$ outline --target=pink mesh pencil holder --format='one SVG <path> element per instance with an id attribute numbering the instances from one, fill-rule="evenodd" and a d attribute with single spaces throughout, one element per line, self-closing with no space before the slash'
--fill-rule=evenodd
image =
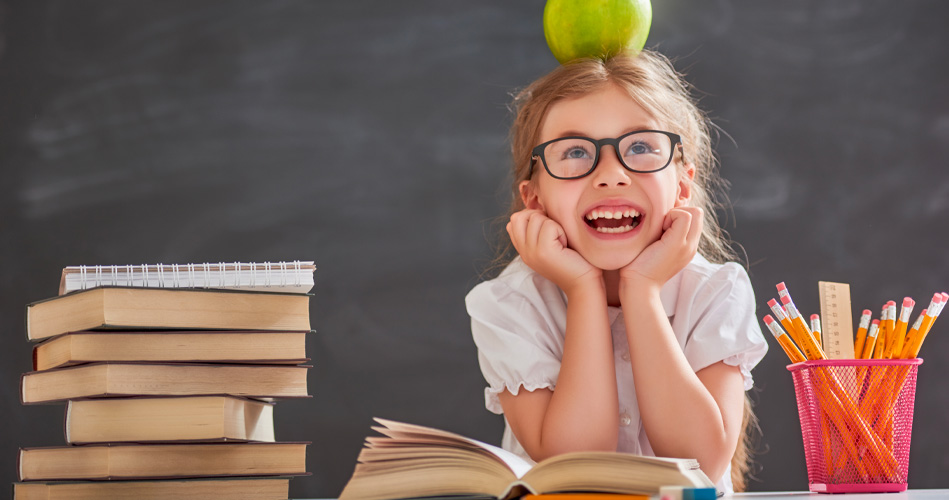
<path id="1" fill-rule="evenodd" d="M 799 410 L 810 491 L 826 493 L 867 492 L 897 492 L 906 490 L 917 371 L 922 358 L 892 360 L 818 360 L 793 364 L 786 367 L 791 371 Z"/>

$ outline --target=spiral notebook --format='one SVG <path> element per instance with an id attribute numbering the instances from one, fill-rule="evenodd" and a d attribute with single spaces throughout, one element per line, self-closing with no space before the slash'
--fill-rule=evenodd
<path id="1" fill-rule="evenodd" d="M 59 295 L 73 291 L 105 286 L 168 288 L 203 288 L 248 290 L 285 293 L 307 293 L 314 287 L 314 261 L 288 261 L 290 262 L 233 263 L 167 264 L 69 266 L 62 270 Z"/>

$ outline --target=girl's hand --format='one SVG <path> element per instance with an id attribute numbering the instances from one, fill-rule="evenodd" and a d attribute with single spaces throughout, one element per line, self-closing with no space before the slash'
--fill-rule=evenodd
<path id="1" fill-rule="evenodd" d="M 536 209 L 524 209 L 512 215 L 506 229 L 516 250 L 524 262 L 535 271 L 553 282 L 568 294 L 574 287 L 592 279 L 602 280 L 602 272 L 587 261 L 576 251 L 568 247 L 565 233 L 562 227 L 543 212 Z"/>
<path id="2" fill-rule="evenodd" d="M 663 232 L 660 238 L 644 249 L 642 253 L 620 271 L 621 280 L 625 282 L 630 280 L 643 281 L 660 287 L 688 264 L 696 253 L 703 227 L 704 213 L 701 208 L 685 206 L 671 209 L 663 221 Z"/>

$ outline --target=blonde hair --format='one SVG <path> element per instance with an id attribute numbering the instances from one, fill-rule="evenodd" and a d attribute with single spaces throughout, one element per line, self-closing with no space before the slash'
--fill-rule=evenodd
<path id="1" fill-rule="evenodd" d="M 656 119 L 666 130 L 680 135 L 683 144 L 682 155 L 675 163 L 677 169 L 685 169 L 686 161 L 695 165 L 695 175 L 692 181 L 690 205 L 703 208 L 705 216 L 698 252 L 710 262 L 722 263 L 738 259 L 726 234 L 718 222 L 716 210 L 726 208 L 725 183 L 718 174 L 718 163 L 713 151 L 711 133 L 715 128 L 692 95 L 692 88 L 664 55 L 648 49 L 635 54 L 622 54 L 603 59 L 580 59 L 560 66 L 514 95 L 513 110 L 515 114 L 509 137 L 513 163 L 513 180 L 510 193 L 511 201 L 508 213 L 495 221 L 500 228 L 496 245 L 496 256 L 486 270 L 485 275 L 497 273 L 516 255 L 504 227 L 512 214 L 524 208 L 519 191 L 520 182 L 530 178 L 533 165 L 531 151 L 539 142 L 540 129 L 551 105 L 562 99 L 590 94 L 610 85 L 615 85 L 627 92 L 633 100 Z M 732 460 L 732 482 L 736 492 L 744 490 L 751 463 L 751 439 L 758 426 L 746 393 L 741 435 Z"/>

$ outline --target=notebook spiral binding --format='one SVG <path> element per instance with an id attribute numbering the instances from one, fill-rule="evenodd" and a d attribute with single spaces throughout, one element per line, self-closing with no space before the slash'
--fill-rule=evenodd
<path id="1" fill-rule="evenodd" d="M 255 263 L 231 262 L 175 264 L 107 265 L 84 265 L 67 267 L 64 273 L 79 276 L 68 281 L 78 281 L 77 285 L 69 288 L 82 290 L 102 286 L 142 286 L 164 288 L 246 288 L 297 287 L 312 286 L 312 281 L 304 281 L 305 273 L 313 273 L 313 262 L 296 260 L 289 262 L 271 262 Z"/>

